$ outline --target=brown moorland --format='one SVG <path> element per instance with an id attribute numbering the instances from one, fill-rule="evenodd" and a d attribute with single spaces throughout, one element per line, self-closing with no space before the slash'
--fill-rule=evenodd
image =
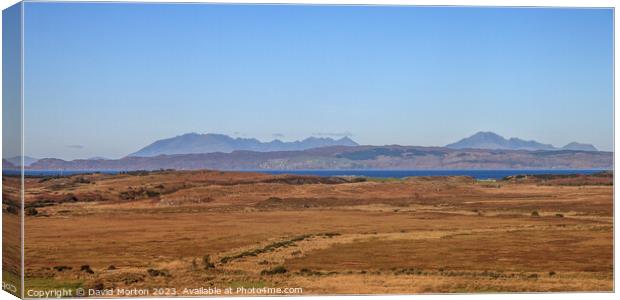
<path id="1" fill-rule="evenodd" d="M 417 177 L 402 179 L 382 179 L 343 177 L 323 177 L 211 171 L 160 171 L 117 174 L 94 174 L 59 177 L 26 177 L 25 257 L 26 291 L 58 288 L 103 290 L 111 288 L 149 289 L 149 295 L 156 295 L 156 288 L 175 288 L 160 295 L 190 296 L 187 289 L 215 287 L 240 289 L 253 287 L 302 288 L 304 294 L 345 294 L 558 291 L 613 291 L 613 175 L 609 173 L 569 176 L 517 176 L 495 181 L 478 181 L 468 177 Z M 2 203 L 6 215 L 8 205 Z"/>

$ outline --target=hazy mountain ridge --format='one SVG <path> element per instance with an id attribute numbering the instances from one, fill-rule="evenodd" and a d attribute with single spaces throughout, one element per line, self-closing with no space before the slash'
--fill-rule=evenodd
<path id="1" fill-rule="evenodd" d="M 296 151 L 329 146 L 357 146 L 358 144 L 346 136 L 340 139 L 310 137 L 300 141 L 288 142 L 284 142 L 278 139 L 268 142 L 262 142 L 256 139 L 250 138 L 234 138 L 221 134 L 205 134 L 189 133 L 182 135 L 157 141 L 128 156 L 135 157 L 151 157 L 161 155 L 190 154 L 213 153 L 221 152 L 226 153 L 245 150 L 246 151 L 264 152 L 283 151 Z"/>
<path id="2" fill-rule="evenodd" d="M 445 148 L 458 149 L 479 149 L 502 150 L 528 150 L 532 151 L 539 150 L 565 150 L 588 151 L 598 151 L 598 149 L 592 145 L 572 142 L 560 148 L 554 146 L 550 144 L 546 144 L 531 140 L 525 140 L 518 138 L 514 138 L 507 139 L 493 132 L 479 132 L 471 136 L 463 139 L 462 139 L 457 142 L 446 145 Z"/>
<path id="3" fill-rule="evenodd" d="M 585 144 L 574 142 L 572 142 L 561 148 L 567 150 L 586 151 L 598 151 L 598 149 L 592 145 L 590 144 Z"/>
<path id="4" fill-rule="evenodd" d="M 271 152 L 237 151 L 230 153 L 221 153 L 163 155 L 152 157 L 127 157 L 116 160 L 80 160 L 66 161 L 58 159 L 42 159 L 32 165 L 27 169 L 50 170 L 145 170 L 168 169 L 186 170 L 205 169 L 232 170 L 289 170 L 312 169 L 613 169 L 613 153 L 600 151 L 596 152 L 567 150 L 539 151 L 515 150 L 455 149 L 440 147 L 380 146 L 335 146 L 310 149 L 301 151 L 279 151 Z"/>
<path id="5" fill-rule="evenodd" d="M 16 166 L 20 166 L 22 162 L 22 157 L 20 156 L 13 156 L 15 157 L 6 158 L 5 160 L 9 162 L 13 165 Z M 30 165 L 39 160 L 36 158 L 31 157 L 27 156 L 24 156 L 23 158 L 24 162 L 24 166 L 30 166 Z"/>
<path id="6" fill-rule="evenodd" d="M 442 147 L 425 147 L 392 145 L 388 146 L 360 146 L 349 138 L 336 139 L 311 137 L 301 141 L 287 142 L 276 140 L 269 142 L 262 142 L 256 139 L 234 138 L 219 134 L 200 134 L 192 133 L 157 141 L 129 156 L 119 159 L 80 159 L 69 161 L 51 158 L 41 159 L 31 164 L 27 169 L 50 170 L 139 170 L 172 169 L 185 170 L 202 169 L 239 170 L 288 170 L 311 169 L 609 169 L 613 168 L 613 153 L 598 151 L 591 145 L 573 142 L 561 148 L 557 148 L 552 145 L 515 138 L 506 139 L 492 132 L 479 132 L 458 142 Z M 12 164 L 7 161 L 7 167 Z"/>
<path id="7" fill-rule="evenodd" d="M 2 159 L 2 166 L 3 170 L 12 170 L 17 169 L 17 166 L 12 163 L 6 159 Z"/>

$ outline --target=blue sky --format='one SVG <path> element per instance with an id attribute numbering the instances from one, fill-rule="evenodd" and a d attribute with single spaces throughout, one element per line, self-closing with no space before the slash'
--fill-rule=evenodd
<path id="1" fill-rule="evenodd" d="M 573 141 L 591 143 L 603 150 L 613 149 L 613 96 L 612 9 L 477 8 L 473 7 L 269 6 L 158 4 L 92 4 L 27 3 L 25 9 L 25 151 L 28 156 L 72 159 L 101 156 L 117 159 L 156 140 L 189 132 L 220 133 L 263 140 L 295 140 L 318 134 L 350 134 L 358 143 L 442 146 L 479 131 L 493 131 L 508 137 L 520 137 L 561 146 Z"/>

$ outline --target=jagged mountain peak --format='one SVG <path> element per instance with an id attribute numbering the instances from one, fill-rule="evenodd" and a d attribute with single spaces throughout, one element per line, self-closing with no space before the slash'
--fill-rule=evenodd
<path id="1" fill-rule="evenodd" d="M 332 146 L 356 146 L 359 145 L 347 137 L 337 140 L 327 137 L 309 137 L 301 141 L 288 142 L 284 142 L 278 139 L 268 142 L 262 142 L 254 138 L 234 138 L 224 134 L 212 133 L 201 134 L 195 133 L 189 133 L 166 139 L 159 140 L 128 156 L 150 157 L 160 155 L 211 153 L 219 152 L 228 153 L 241 150 L 261 152 L 284 151 L 293 151 Z"/>
<path id="2" fill-rule="evenodd" d="M 589 144 L 571 143 L 561 148 L 557 148 L 550 144 L 546 144 L 533 140 L 525 140 L 520 138 L 514 137 L 507 139 L 500 135 L 489 131 L 480 131 L 467 138 L 462 139 L 457 142 L 446 145 L 447 148 L 458 149 L 486 149 L 509 150 L 562 150 L 585 151 L 598 151 L 595 147 Z"/>

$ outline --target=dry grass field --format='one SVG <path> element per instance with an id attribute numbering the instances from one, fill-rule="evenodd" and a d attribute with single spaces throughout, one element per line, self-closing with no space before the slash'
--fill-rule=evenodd
<path id="1" fill-rule="evenodd" d="M 303 295 L 334 294 L 590 291 L 613 291 L 613 179 L 611 174 L 584 176 L 520 176 L 494 182 L 478 181 L 468 177 L 419 177 L 404 179 L 360 179 L 206 171 L 160 171 L 112 175 L 98 174 L 26 179 L 25 260 L 26 290 L 67 289 L 73 290 L 146 289 L 150 295 L 198 296 L 208 288 L 233 289 L 235 296 L 241 288 L 303 288 Z"/>
<path id="2" fill-rule="evenodd" d="M 3 176 L 2 196 L 3 204 L 2 227 L 2 241 L 3 245 L 2 250 L 2 273 L 3 289 L 8 292 L 15 295 L 20 295 L 22 291 L 18 290 L 21 285 L 21 271 L 20 267 L 21 263 L 21 223 L 19 213 L 22 204 L 19 202 L 21 191 L 21 185 L 19 179 Z"/>

